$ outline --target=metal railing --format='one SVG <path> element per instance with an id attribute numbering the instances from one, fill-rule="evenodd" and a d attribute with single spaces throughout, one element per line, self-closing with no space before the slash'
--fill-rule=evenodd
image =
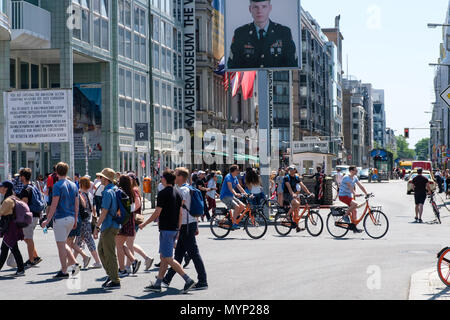
<path id="1" fill-rule="evenodd" d="M 29 3 L 25 1 L 13 1 L 11 4 L 11 12 L 12 30 L 27 30 L 33 33 L 38 35 L 43 38 L 50 41 L 51 37 L 51 15 L 48 11 Z"/>

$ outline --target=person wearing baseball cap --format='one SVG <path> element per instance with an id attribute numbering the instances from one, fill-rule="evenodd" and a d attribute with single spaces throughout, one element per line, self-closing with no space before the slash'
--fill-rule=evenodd
<path id="1" fill-rule="evenodd" d="M 118 210 L 118 206 L 116 196 L 117 187 L 115 185 L 116 172 L 110 168 L 106 168 L 100 173 L 95 174 L 100 177 L 102 184 L 105 188 L 102 194 L 101 213 L 96 225 L 94 232 L 94 238 L 98 239 L 98 232 L 101 231 L 100 240 L 98 246 L 98 252 L 103 266 L 108 276 L 108 278 L 102 286 L 103 289 L 107 290 L 120 289 L 121 287 L 118 271 L 118 262 L 116 252 L 116 237 L 118 234 L 121 226 L 113 220 Z"/>
<path id="2" fill-rule="evenodd" d="M 297 171 L 295 166 L 291 165 L 288 169 L 288 175 L 283 179 L 284 187 L 284 191 L 283 198 L 286 203 L 292 205 L 287 215 L 290 216 L 294 212 L 298 214 L 300 207 L 300 202 L 298 198 L 297 189 L 297 185 L 300 185 L 301 189 L 309 195 L 313 195 L 303 183 L 301 179 L 296 174 Z M 297 225 L 296 231 L 298 232 L 303 231 Z"/>

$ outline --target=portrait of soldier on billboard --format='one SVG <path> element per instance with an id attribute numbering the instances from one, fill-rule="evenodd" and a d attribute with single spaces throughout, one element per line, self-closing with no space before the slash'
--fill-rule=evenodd
<path id="1" fill-rule="evenodd" d="M 229 53 L 227 65 L 228 69 L 288 68 L 298 68 L 299 64 L 296 46 L 290 28 L 270 19 L 272 11 L 272 5 L 286 4 L 286 0 L 249 0 L 249 11 L 254 21 L 239 27 L 235 30 L 231 46 Z M 298 8 L 290 8 L 295 11 Z"/>

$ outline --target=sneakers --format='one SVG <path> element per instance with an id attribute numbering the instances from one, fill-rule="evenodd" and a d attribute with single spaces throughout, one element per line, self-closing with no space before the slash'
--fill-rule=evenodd
<path id="1" fill-rule="evenodd" d="M 298 226 L 296 228 L 296 232 L 299 233 L 302 231 L 305 231 L 307 229 L 301 228 Z"/>
<path id="2" fill-rule="evenodd" d="M 162 286 L 163 284 L 167 289 L 170 285 L 170 283 L 167 279 L 163 278 L 162 282 Z"/>
<path id="3" fill-rule="evenodd" d="M 140 267 L 141 263 L 141 261 L 135 260 L 132 264 L 132 274 L 136 274 Z"/>
<path id="4" fill-rule="evenodd" d="M 423 220 L 422 219 L 418 219 L 418 223 L 421 224 L 423 224 Z"/>
<path id="5" fill-rule="evenodd" d="M 184 259 L 185 263 L 184 262 L 183 268 L 186 268 L 189 264 L 191 260 L 190 256 L 186 253 L 184 256 Z"/>
<path id="6" fill-rule="evenodd" d="M 145 269 L 143 270 L 148 271 L 150 269 L 154 261 L 154 259 L 152 258 L 147 258 L 145 261 Z"/>
<path id="7" fill-rule="evenodd" d="M 237 224 L 233 224 L 231 228 L 231 230 L 239 230 L 240 228 L 241 227 Z"/>
<path id="8" fill-rule="evenodd" d="M 91 260 L 91 257 L 86 256 L 88 257 L 84 258 L 83 259 L 83 269 L 87 269 Z"/>
<path id="9" fill-rule="evenodd" d="M 206 284 L 197 283 L 197 284 L 193 286 L 191 290 L 196 291 L 206 290 L 208 289 L 208 285 Z"/>
<path id="10" fill-rule="evenodd" d="M 129 276 L 129 274 L 127 270 L 126 269 L 124 270 L 119 270 L 119 278 L 123 278 Z"/>
<path id="11" fill-rule="evenodd" d="M 180 292 L 183 294 L 189 293 L 187 292 L 190 291 L 196 284 L 194 280 L 190 279 L 191 280 L 187 281 L 185 285 L 183 290 Z"/>
<path id="12" fill-rule="evenodd" d="M 39 264 L 39 263 L 43 261 L 41 257 L 36 257 L 33 262 L 34 267 L 35 266 Z"/>
<path id="13" fill-rule="evenodd" d="M 155 263 L 155 267 L 159 268 L 161 263 L 157 263 L 156 265 Z"/>
<path id="14" fill-rule="evenodd" d="M 357 228 L 355 224 L 350 224 L 349 229 L 355 233 L 355 234 L 359 233 L 358 234 L 363 232 L 363 230 Z"/>
<path id="15" fill-rule="evenodd" d="M 103 285 L 103 289 L 108 290 L 112 290 L 119 289 L 121 288 L 121 284 L 120 283 L 116 283 L 111 281 L 109 282 L 104 286 Z"/>
<path id="16" fill-rule="evenodd" d="M 101 269 L 102 267 L 101 263 L 94 263 L 91 268 L 94 269 Z"/>
<path id="17" fill-rule="evenodd" d="M 76 265 L 71 266 L 71 274 L 74 278 L 81 270 L 81 268 L 79 264 L 74 264 Z"/>
<path id="18" fill-rule="evenodd" d="M 27 269 L 33 267 L 35 264 L 29 260 L 28 260 L 24 263 L 24 267 Z"/>
<path id="19" fill-rule="evenodd" d="M 345 217 L 344 215 L 342 222 L 345 223 L 350 224 L 351 223 L 350 219 L 348 215 L 346 215 Z"/>
<path id="20" fill-rule="evenodd" d="M 105 282 L 102 284 L 102 288 L 106 288 L 104 287 L 109 284 L 111 280 L 109 279 L 111 278 L 107 277 Z"/>
<path id="21" fill-rule="evenodd" d="M 22 272 L 17 271 L 16 273 L 11 276 L 16 277 L 21 277 L 25 276 L 25 271 L 20 271 Z"/>
<path id="22" fill-rule="evenodd" d="M 151 292 L 160 293 L 162 291 L 161 286 L 154 286 L 156 285 L 152 283 L 151 285 L 144 288 L 144 291 L 147 292 Z"/>
<path id="23" fill-rule="evenodd" d="M 61 272 L 63 271 L 59 271 L 53 278 L 54 279 L 67 279 L 69 278 L 69 274 L 67 273 L 65 274 Z"/>

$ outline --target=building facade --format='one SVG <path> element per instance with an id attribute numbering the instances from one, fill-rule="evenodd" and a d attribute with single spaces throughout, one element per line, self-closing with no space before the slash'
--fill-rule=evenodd
<path id="1" fill-rule="evenodd" d="M 375 147 L 383 149 L 386 148 L 386 122 L 385 103 L 385 99 L 384 90 L 379 90 L 373 89 L 373 131 L 374 137 Z"/>

